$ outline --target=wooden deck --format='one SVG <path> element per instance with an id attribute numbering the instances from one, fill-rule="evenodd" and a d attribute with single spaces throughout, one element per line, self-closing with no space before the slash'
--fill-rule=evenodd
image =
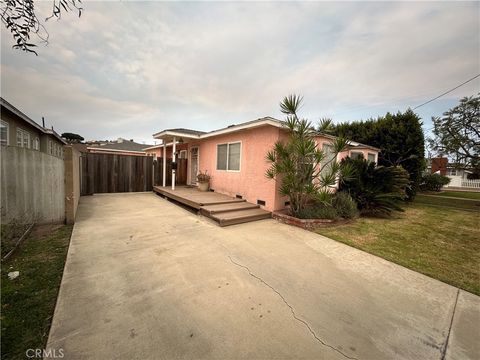
<path id="1" fill-rule="evenodd" d="M 261 209 L 259 205 L 249 203 L 242 199 L 235 198 L 214 192 L 203 192 L 192 186 L 182 186 L 176 187 L 174 191 L 169 187 L 153 186 L 154 191 L 164 197 L 174 200 L 197 210 L 202 214 L 218 222 L 220 226 L 224 226 L 263 219 L 271 217 L 271 213 L 265 210 Z"/>

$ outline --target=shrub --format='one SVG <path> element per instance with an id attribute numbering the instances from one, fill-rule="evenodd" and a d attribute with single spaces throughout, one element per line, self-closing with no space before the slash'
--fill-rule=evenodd
<path id="1" fill-rule="evenodd" d="M 445 176 L 438 174 L 427 174 L 422 177 L 422 180 L 420 184 L 420 189 L 423 191 L 440 191 L 442 187 L 450 183 L 451 179 L 446 176 Z"/>
<path id="2" fill-rule="evenodd" d="M 357 217 L 359 212 L 356 203 L 348 193 L 342 192 L 337 192 L 336 194 L 324 197 L 311 203 L 296 215 L 297 217 L 305 219 L 329 219 L 334 220 L 340 218 L 351 219 Z"/>
<path id="3" fill-rule="evenodd" d="M 333 198 L 332 205 L 336 211 L 338 216 L 347 219 L 351 219 L 357 217 L 359 212 L 358 209 L 357 204 L 353 198 L 349 194 L 345 192 L 337 192 Z"/>
<path id="4" fill-rule="evenodd" d="M 336 210 L 332 205 L 318 202 L 309 205 L 296 214 L 296 217 L 304 219 L 329 219 L 333 220 L 338 218 L 339 216 Z"/>
<path id="5" fill-rule="evenodd" d="M 342 165 L 350 171 L 353 169 L 354 176 L 344 177 L 340 184 L 340 190 L 346 192 L 357 202 L 358 208 L 362 214 L 369 215 L 390 215 L 392 211 L 403 211 L 401 206 L 406 197 L 406 192 L 409 182 L 409 173 L 400 166 L 394 166 L 390 167 L 378 166 L 363 159 L 355 159 L 347 158 L 342 161 Z"/>
<path id="6" fill-rule="evenodd" d="M 378 165 L 387 166 L 402 166 L 409 174 L 409 187 L 406 189 L 409 200 L 413 200 L 420 183 L 424 164 L 424 159 L 425 143 L 421 120 L 418 115 L 411 110 L 394 114 L 386 113 L 386 115 L 378 118 L 360 122 L 355 122 L 338 124 L 334 128 L 333 135 L 342 136 L 349 139 L 376 147 L 381 149 L 378 158 Z"/>

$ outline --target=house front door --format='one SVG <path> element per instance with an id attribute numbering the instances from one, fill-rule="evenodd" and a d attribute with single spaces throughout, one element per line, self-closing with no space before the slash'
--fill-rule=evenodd
<path id="1" fill-rule="evenodd" d="M 190 184 L 192 185 L 196 185 L 196 178 L 198 173 L 199 161 L 199 148 L 197 147 L 192 147 L 190 151 L 191 152 L 190 169 Z"/>

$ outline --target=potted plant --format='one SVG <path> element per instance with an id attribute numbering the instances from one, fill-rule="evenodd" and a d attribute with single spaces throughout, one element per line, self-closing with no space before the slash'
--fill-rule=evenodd
<path id="1" fill-rule="evenodd" d="M 201 191 L 208 191 L 209 189 L 210 175 L 208 175 L 206 169 L 204 172 L 200 171 L 199 172 L 197 176 L 198 188 Z"/>

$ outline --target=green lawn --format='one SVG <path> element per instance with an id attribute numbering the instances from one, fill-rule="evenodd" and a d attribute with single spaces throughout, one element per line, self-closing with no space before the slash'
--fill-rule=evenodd
<path id="1" fill-rule="evenodd" d="M 480 211 L 480 200 L 475 200 L 463 198 L 459 198 L 440 196 L 443 193 L 435 193 L 433 196 L 430 192 L 429 194 L 417 194 L 415 201 L 419 203 L 440 206 L 476 211 Z"/>
<path id="2" fill-rule="evenodd" d="M 456 191 L 444 191 L 437 193 L 439 196 L 443 196 L 461 198 L 469 199 L 480 200 L 480 192 L 474 192 Z"/>
<path id="3" fill-rule="evenodd" d="M 400 213 L 391 218 L 361 218 L 350 224 L 316 229 L 318 233 L 360 249 L 424 274 L 479 295 L 480 295 L 480 224 L 478 212 L 457 210 L 430 206 L 416 203 L 408 206 L 404 213 Z"/>
<path id="4" fill-rule="evenodd" d="M 2 306 L 1 327 L 1 359 L 26 359 L 25 351 L 30 348 L 41 349 L 45 347 L 57 297 L 69 244 L 72 227 L 64 225 L 44 225 L 34 227 L 34 229 L 10 258 L 1 264 L 1 289 L 2 295 L 1 302 Z M 13 280 L 8 279 L 8 272 L 19 271 L 21 275 Z"/>

